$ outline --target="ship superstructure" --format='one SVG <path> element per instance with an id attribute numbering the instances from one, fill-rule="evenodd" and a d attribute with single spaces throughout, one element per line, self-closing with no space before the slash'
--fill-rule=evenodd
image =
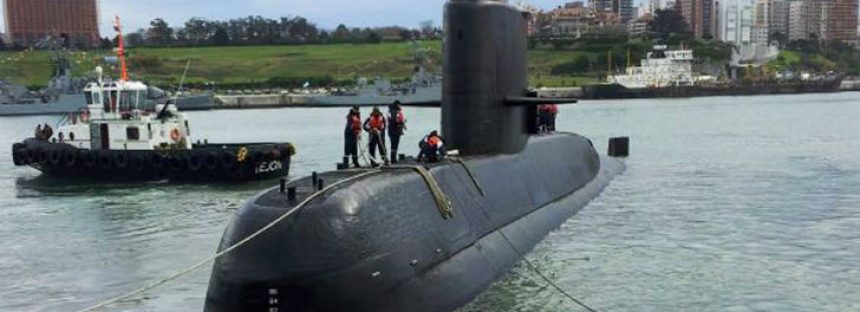
<path id="1" fill-rule="evenodd" d="M 654 88 L 658 88 L 678 86 L 690 86 L 694 84 L 695 80 L 692 67 L 694 56 L 692 50 L 668 50 L 665 45 L 655 46 L 651 52 L 647 53 L 646 58 L 641 60 L 640 66 L 634 66 L 627 68 L 625 75 L 611 75 L 607 78 L 610 83 L 617 83 L 629 89 Z"/>

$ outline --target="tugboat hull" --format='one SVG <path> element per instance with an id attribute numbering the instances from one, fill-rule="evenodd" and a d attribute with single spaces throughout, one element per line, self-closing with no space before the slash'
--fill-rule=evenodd
<path id="1" fill-rule="evenodd" d="M 94 150 L 82 149 L 66 144 L 32 139 L 13 145 L 12 154 L 16 166 L 29 166 L 42 172 L 46 175 L 70 179 L 104 181 L 143 181 L 152 180 L 189 181 L 218 181 L 235 182 L 267 179 L 288 176 L 291 157 L 294 153 L 292 145 L 284 143 L 210 144 L 196 145 L 190 150 Z"/>
<path id="2" fill-rule="evenodd" d="M 518 154 L 469 158 L 462 164 L 451 162 L 433 166 L 429 170 L 452 203 L 453 217 L 444 219 L 424 180 L 412 171 L 392 169 L 342 186 L 309 203 L 299 212 L 248 244 L 218 259 L 214 266 L 207 298 L 206 311 L 347 311 L 448 311 L 469 302 L 520 259 L 520 252 L 527 252 L 548 233 L 582 208 L 608 184 L 609 180 L 623 169 L 623 164 L 613 159 L 601 160 L 588 140 L 577 135 L 560 134 L 532 137 L 525 151 Z M 226 231 L 221 244 L 222 250 L 248 236 L 293 207 L 301 198 L 291 200 L 276 188 L 259 195 L 243 207 Z M 287 184 L 298 189 L 312 189 L 310 178 Z M 345 173 L 334 172 L 319 175 L 325 181 L 343 179 Z"/>

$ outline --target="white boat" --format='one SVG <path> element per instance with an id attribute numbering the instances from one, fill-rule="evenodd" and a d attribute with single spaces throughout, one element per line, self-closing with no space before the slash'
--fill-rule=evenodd
<path id="1" fill-rule="evenodd" d="M 647 53 L 646 58 L 641 60 L 640 66 L 632 66 L 626 69 L 626 73 L 622 75 L 610 75 L 607 79 L 609 83 L 613 83 L 618 84 L 628 89 L 658 88 L 684 86 L 693 86 L 696 80 L 693 73 L 692 64 L 694 60 L 693 50 L 667 50 L 666 46 L 662 45 L 660 46 L 655 46 L 651 52 Z"/>

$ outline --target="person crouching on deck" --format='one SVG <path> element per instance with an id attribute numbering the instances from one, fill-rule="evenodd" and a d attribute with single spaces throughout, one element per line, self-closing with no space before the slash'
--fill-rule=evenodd
<path id="1" fill-rule="evenodd" d="M 445 145 L 444 140 L 438 133 L 438 132 L 434 130 L 428 135 L 423 138 L 419 143 L 420 152 L 418 158 L 418 162 L 424 161 L 435 162 L 444 157 L 447 153 Z"/>

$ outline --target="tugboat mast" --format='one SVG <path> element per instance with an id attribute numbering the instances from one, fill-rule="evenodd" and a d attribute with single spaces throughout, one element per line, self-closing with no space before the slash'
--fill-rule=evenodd
<path id="1" fill-rule="evenodd" d="M 126 63 L 125 53 L 124 48 L 124 40 L 123 35 L 121 29 L 121 22 L 119 16 L 115 16 L 114 28 L 117 33 L 118 43 L 117 55 L 120 62 L 121 68 L 121 75 L 120 79 L 123 81 L 128 81 L 128 73 Z"/>

